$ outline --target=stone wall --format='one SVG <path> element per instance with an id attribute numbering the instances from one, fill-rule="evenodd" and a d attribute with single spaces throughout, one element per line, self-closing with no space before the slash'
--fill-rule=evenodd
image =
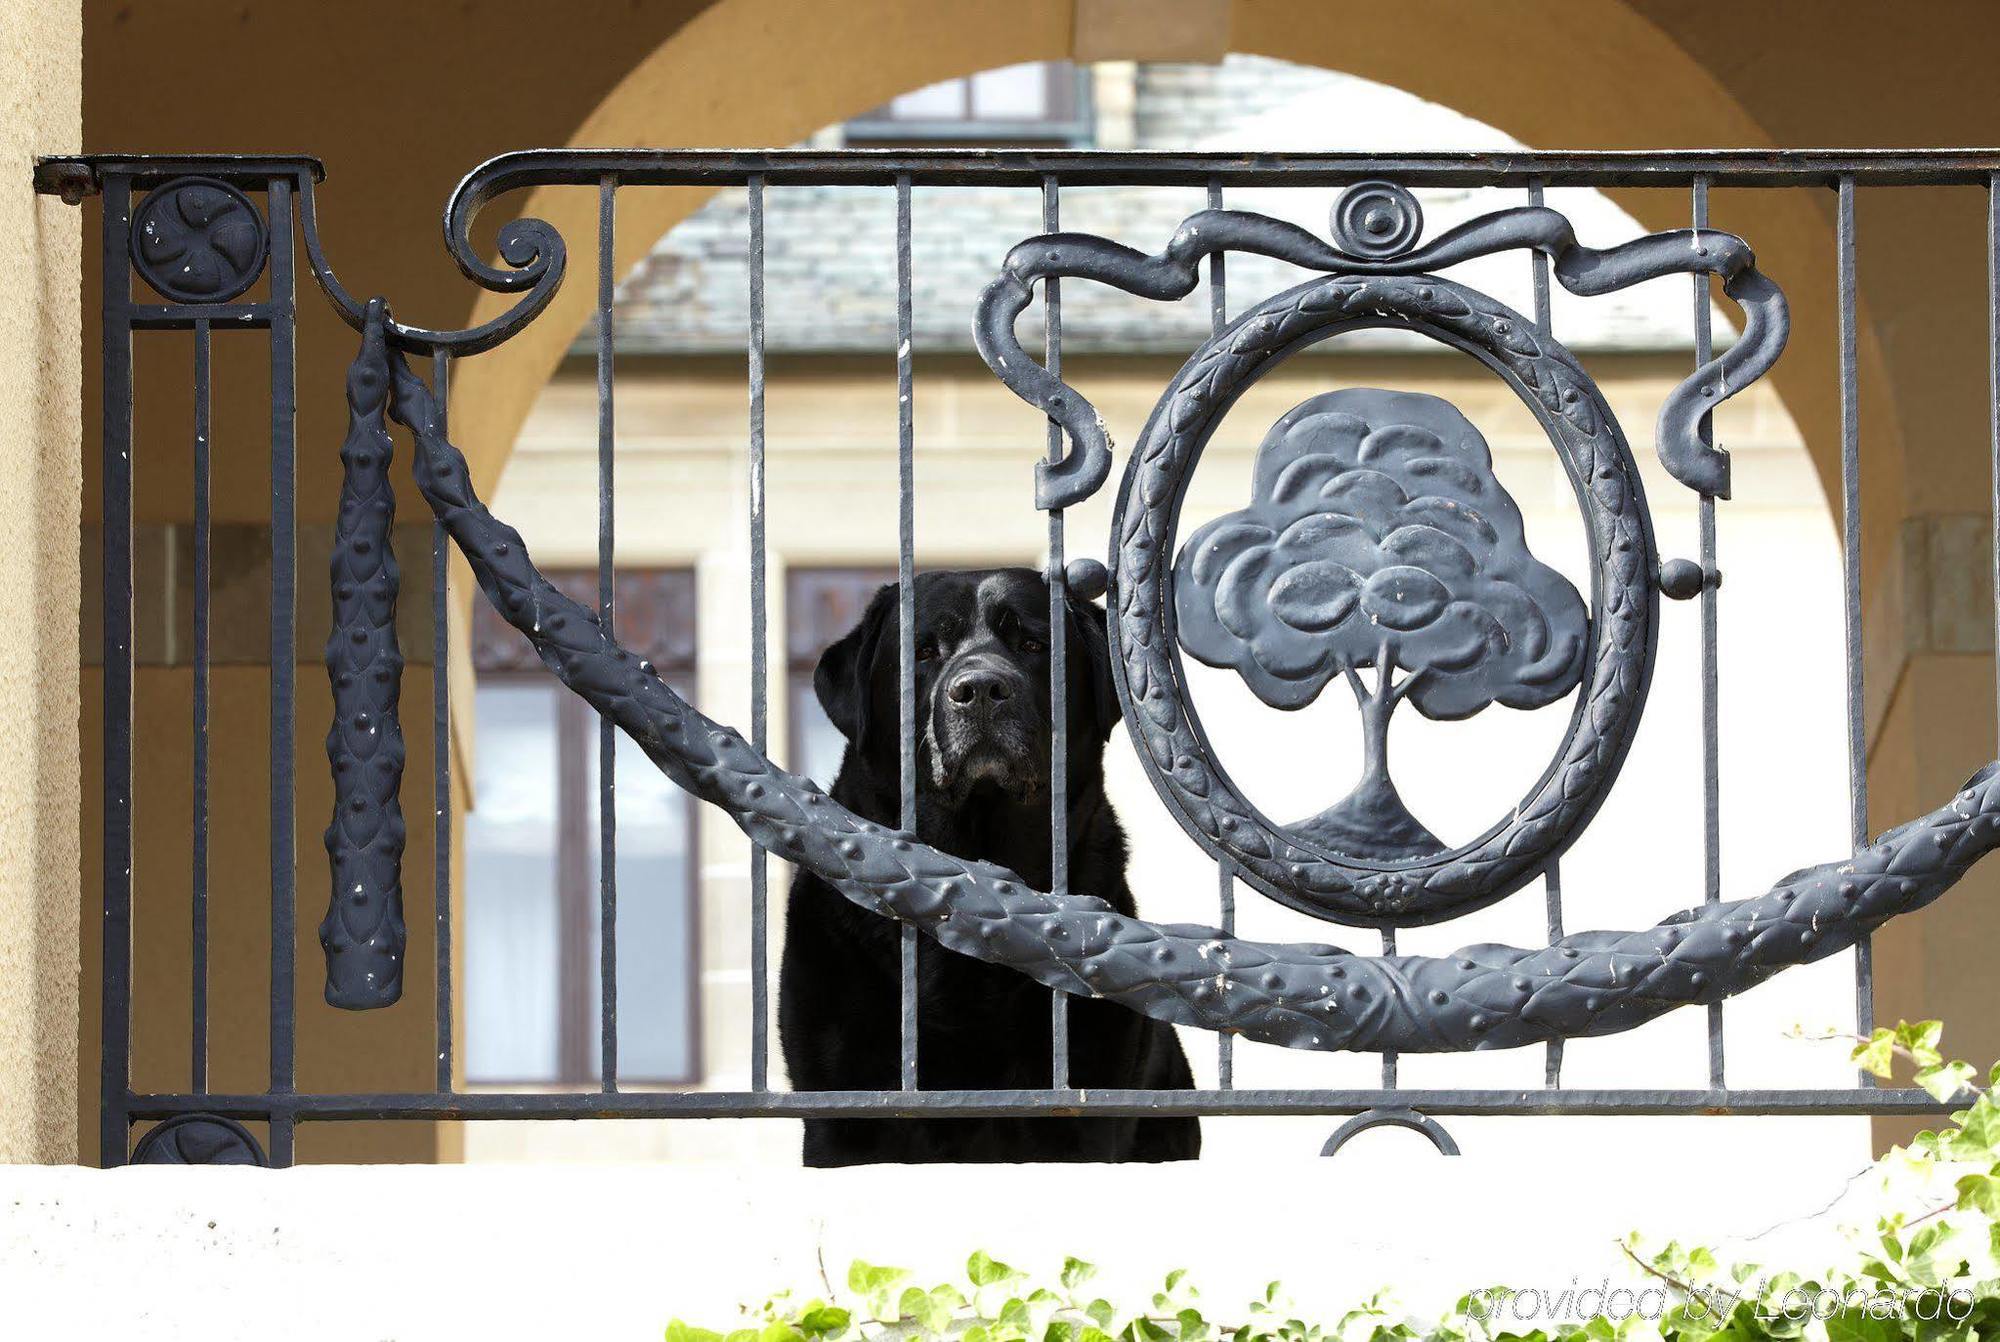
<path id="1" fill-rule="evenodd" d="M 7 656 L 0 660 L 0 732 L 13 765 L 0 774 L 0 1161 L 73 1161 L 75 1152 L 78 812 L 77 546 L 81 379 L 78 287 L 82 215 L 55 198 L 32 194 L 32 158 L 78 149 L 81 129 L 81 18 L 77 0 L 0 0 L 0 238 L 0 409 L 0 555 L 11 591 Z"/>

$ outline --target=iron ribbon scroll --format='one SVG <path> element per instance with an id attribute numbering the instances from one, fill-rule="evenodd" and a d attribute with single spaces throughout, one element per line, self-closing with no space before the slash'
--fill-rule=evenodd
<path id="1" fill-rule="evenodd" d="M 329 906 L 318 932 L 326 960 L 325 1001 L 354 1011 L 390 1006 L 401 997 L 406 941 L 399 872 L 407 833 L 398 798 L 406 758 L 398 706 L 403 666 L 395 625 L 400 574 L 393 550 L 394 497 L 388 474 L 394 444 L 384 421 L 390 388 L 384 303 L 378 298 L 367 305 L 362 346 L 347 375 L 348 431 L 342 446 L 343 480 L 330 563 L 333 622 L 325 653 L 334 707 L 326 744 L 336 800 L 324 839 L 332 872 Z"/>
<path id="2" fill-rule="evenodd" d="M 1449 918 L 1496 901 L 1533 879 L 1574 840 L 1595 813 L 1623 763 L 1650 684 L 1658 621 L 1655 546 L 1636 464 L 1602 394 L 1570 353 L 1502 303 L 1436 276 L 1338 275 L 1300 284 L 1252 309 L 1196 352 L 1161 396 L 1131 455 L 1114 514 L 1110 614 L 1114 675 L 1142 767 L 1183 829 L 1261 893 L 1306 913 L 1359 926 L 1413 926 Z M 1180 502 L 1208 439 L 1238 397 L 1262 375 L 1305 346 L 1365 326 L 1408 329 L 1470 353 L 1509 385 L 1539 418 L 1576 491 L 1590 551 L 1593 618 L 1577 702 L 1557 757 L 1510 815 L 1473 842 L 1429 857 L 1383 863 L 1344 856 L 1273 824 L 1246 800 L 1215 759 L 1187 697 L 1173 617 L 1173 564 Z"/>

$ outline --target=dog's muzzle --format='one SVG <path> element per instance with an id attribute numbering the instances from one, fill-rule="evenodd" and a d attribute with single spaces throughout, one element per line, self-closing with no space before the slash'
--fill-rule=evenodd
<path id="1" fill-rule="evenodd" d="M 939 680 L 931 719 L 933 782 L 960 797 L 980 782 L 1029 793 L 1040 790 L 1046 773 L 1046 724 L 1040 721 L 1032 686 L 1021 670 L 990 654 L 972 653 L 953 660 Z"/>

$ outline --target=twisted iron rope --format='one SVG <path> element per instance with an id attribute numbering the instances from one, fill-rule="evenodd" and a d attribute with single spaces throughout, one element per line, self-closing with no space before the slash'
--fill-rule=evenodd
<path id="1" fill-rule="evenodd" d="M 386 313 L 375 299 L 362 346 L 346 380 L 350 425 L 341 449 L 343 483 L 330 562 L 333 620 L 325 655 L 335 708 L 325 745 L 333 776 L 335 803 L 325 838 L 332 878 L 328 910 L 318 930 L 327 965 L 324 999 L 333 1006 L 358 1010 L 389 1006 L 401 998 L 406 937 L 399 872 L 407 833 L 398 797 L 406 756 L 397 706 L 404 662 L 396 641 L 395 622 L 400 573 L 392 548 L 395 503 L 388 473 L 394 445 L 384 417 L 390 386 L 383 332 Z"/>

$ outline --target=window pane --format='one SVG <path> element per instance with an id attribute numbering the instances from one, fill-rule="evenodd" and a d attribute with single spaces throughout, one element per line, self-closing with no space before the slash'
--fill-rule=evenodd
<path id="1" fill-rule="evenodd" d="M 898 120 L 959 120 L 965 116 L 965 80 L 955 78 L 900 95 L 888 104 L 889 116 Z"/>
<path id="2" fill-rule="evenodd" d="M 622 731 L 615 738 L 617 933 L 619 1076 L 632 1081 L 691 1079 L 694 1071 L 694 1000 L 696 991 L 691 880 L 691 810 L 688 796 L 667 779 Z M 592 884 L 589 933 L 590 1077 L 601 1076 L 598 886 Z M 598 736 L 594 715 L 586 732 L 589 802 L 587 810 L 592 872 L 599 868 Z"/>
<path id="3" fill-rule="evenodd" d="M 792 676 L 789 694 L 791 729 L 796 757 L 792 763 L 793 770 L 810 778 L 823 788 L 830 787 L 839 768 L 847 740 L 828 718 L 813 689 L 810 672 Z"/>
<path id="4" fill-rule="evenodd" d="M 975 119 L 1032 121 L 1044 119 L 1049 113 L 1047 101 L 1049 78 L 1048 66 L 1040 63 L 1028 63 L 982 72 L 973 76 L 971 81 L 972 114 Z"/>
<path id="5" fill-rule="evenodd" d="M 467 1076 L 475 1081 L 550 1081 L 558 1078 L 557 766 L 556 695 L 568 693 L 552 683 L 485 681 L 476 690 L 477 745 L 474 802 L 465 824 Z"/>

